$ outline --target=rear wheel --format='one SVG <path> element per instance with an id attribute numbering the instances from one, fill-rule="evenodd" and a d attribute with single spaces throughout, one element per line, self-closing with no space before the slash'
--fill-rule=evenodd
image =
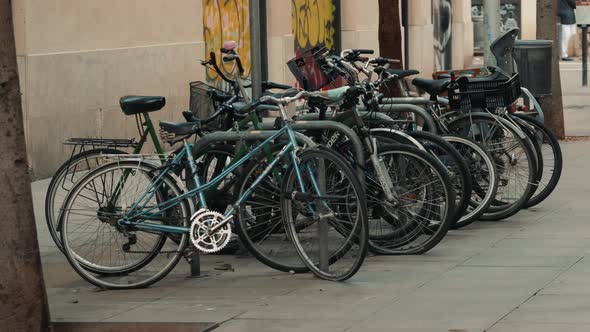
<path id="1" fill-rule="evenodd" d="M 455 148 L 451 143 L 447 142 L 444 138 L 428 132 L 420 131 L 408 132 L 408 134 L 420 141 L 426 150 L 432 154 L 437 159 L 447 168 L 456 197 L 454 206 L 455 210 L 451 227 L 454 228 L 454 226 L 466 212 L 469 206 L 472 188 L 472 181 L 468 163 Z"/>
<path id="2" fill-rule="evenodd" d="M 451 228 L 457 229 L 465 227 L 478 219 L 485 212 L 492 202 L 496 194 L 498 186 L 498 180 L 496 168 L 491 155 L 482 147 L 477 143 L 463 137 L 451 136 L 443 136 L 443 138 L 453 145 L 468 165 L 471 178 L 472 189 L 470 195 L 469 206 L 465 213 Z"/>
<path id="3" fill-rule="evenodd" d="M 495 221 L 507 218 L 517 213 L 533 194 L 535 188 L 536 162 L 533 148 L 526 135 L 516 126 L 502 118 L 484 113 L 472 113 L 467 116 L 455 120 L 448 124 L 449 131 L 456 135 L 472 139 L 484 146 L 493 158 L 499 179 L 499 185 L 493 204 L 481 218 L 483 220 Z"/>
<path id="4" fill-rule="evenodd" d="M 525 205 L 526 209 L 532 207 L 540 203 L 550 195 L 556 187 L 560 179 L 563 166 L 563 161 L 561 149 L 558 141 L 554 134 L 544 126 L 544 124 L 539 120 L 525 115 L 515 114 L 515 116 L 525 121 L 535 128 L 535 137 L 541 146 L 541 153 L 543 160 L 543 166 L 541 178 L 537 189 L 533 195 Z"/>
<path id="5" fill-rule="evenodd" d="M 174 241 L 168 239 L 170 235 L 156 230 L 150 231 L 140 230 L 132 226 L 123 225 L 119 222 L 130 207 L 143 198 L 145 193 L 158 175 L 157 167 L 142 162 L 134 161 L 125 161 L 106 165 L 88 174 L 73 188 L 63 208 L 61 237 L 66 257 L 75 271 L 87 281 L 101 288 L 121 289 L 146 287 L 160 280 L 172 270 L 184 253 L 187 242 L 188 233 L 174 234 Z M 188 227 L 192 204 L 187 200 L 182 200 L 173 208 L 159 211 L 156 206 L 161 202 L 184 194 L 172 177 L 164 176 L 162 189 L 157 191 L 145 204 L 145 208 L 151 208 L 150 219 L 140 221 L 158 225 L 171 225 Z"/>
<path id="6" fill-rule="evenodd" d="M 53 176 L 50 182 L 45 199 L 45 216 L 49 232 L 57 247 L 63 252 L 63 247 L 60 235 L 59 216 L 62 206 L 65 201 L 68 194 L 79 180 L 93 170 L 105 164 L 104 155 L 121 154 L 126 154 L 126 152 L 119 150 L 107 148 L 101 148 L 84 151 L 73 156 L 63 164 L 60 167 Z"/>
<path id="7" fill-rule="evenodd" d="M 386 198 L 381 185 L 372 168 L 368 170 L 366 179 L 370 226 L 369 235 L 371 251 L 380 254 L 421 254 L 431 249 L 444 238 L 453 220 L 455 196 L 447 169 L 430 154 L 412 147 L 404 145 L 391 145 L 379 150 L 379 159 L 383 161 L 393 185 L 394 200 L 389 202 Z"/>

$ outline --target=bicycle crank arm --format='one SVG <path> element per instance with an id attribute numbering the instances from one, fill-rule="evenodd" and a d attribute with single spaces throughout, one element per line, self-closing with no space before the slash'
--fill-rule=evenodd
<path id="1" fill-rule="evenodd" d="M 214 234 L 218 230 L 223 227 L 229 222 L 233 219 L 233 214 L 223 220 L 218 224 L 211 228 L 207 230 L 207 234 L 210 235 Z"/>

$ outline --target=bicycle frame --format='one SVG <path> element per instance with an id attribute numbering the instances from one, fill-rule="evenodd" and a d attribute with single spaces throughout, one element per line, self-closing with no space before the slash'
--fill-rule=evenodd
<path id="1" fill-rule="evenodd" d="M 275 165 L 289 153 L 302 192 L 306 192 L 302 182 L 301 172 L 297 163 L 295 152 L 298 147 L 294 132 L 291 127 L 290 123 L 286 123 L 284 127 L 278 131 L 233 164 L 229 165 L 226 169 L 209 182 L 202 185 L 196 171 L 196 165 L 192 155 L 192 144 L 185 141 L 182 149 L 150 185 L 146 191 L 141 197 L 127 212 L 119 222 L 124 225 L 132 226 L 139 230 L 154 231 L 159 231 L 167 233 L 188 233 L 191 228 L 185 227 L 156 224 L 143 221 L 157 216 L 161 212 L 172 208 L 184 200 L 198 196 L 200 208 L 207 208 L 204 192 L 218 184 L 236 169 L 242 165 L 277 138 L 287 133 L 289 142 L 255 180 L 250 186 L 238 199 L 234 205 L 226 212 L 224 221 L 211 230 L 213 232 L 231 220 L 237 206 L 243 203 L 250 195 L 258 184 L 273 170 Z M 162 187 L 164 176 L 170 172 L 172 167 L 179 164 L 186 157 L 192 172 L 196 187 L 179 196 L 146 208 L 147 204 Z M 156 208 L 160 212 L 153 213 Z"/>

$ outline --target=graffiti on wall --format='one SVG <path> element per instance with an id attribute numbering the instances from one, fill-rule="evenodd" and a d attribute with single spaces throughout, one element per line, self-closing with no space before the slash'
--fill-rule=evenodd
<path id="1" fill-rule="evenodd" d="M 206 55 L 208 59 L 210 51 L 215 51 L 218 64 L 224 73 L 233 76 L 233 69 L 237 72 L 237 68 L 234 68 L 234 63 L 223 63 L 220 50 L 224 42 L 232 40 L 237 43 L 237 50 L 245 70 L 244 77 L 249 77 L 251 68 L 249 8 L 249 0 L 203 0 L 203 27 Z M 213 70 L 207 68 L 206 75 L 207 82 L 218 87 L 222 87 L 224 82 Z"/>
<path id="2" fill-rule="evenodd" d="M 295 41 L 295 48 L 300 50 L 318 46 L 324 46 L 330 49 L 335 49 L 336 29 L 335 23 L 336 15 L 336 1 L 332 0 L 292 0 L 291 4 L 292 12 L 292 28 Z"/>
<path id="3" fill-rule="evenodd" d="M 452 63 L 452 49 L 451 45 L 452 29 L 452 5 L 451 0 L 432 0 L 432 16 L 434 32 L 434 49 L 435 55 L 434 66 L 435 70 L 442 70 L 451 69 Z"/>
<path id="4" fill-rule="evenodd" d="M 300 57 L 304 51 L 316 47 L 324 47 L 335 52 L 339 47 L 339 38 L 340 28 L 338 20 L 340 0 L 291 0 L 292 30 L 294 38 L 294 52 L 296 57 Z M 310 81 L 315 82 L 321 81 L 319 69 L 311 64 L 306 64 L 302 70 Z"/>

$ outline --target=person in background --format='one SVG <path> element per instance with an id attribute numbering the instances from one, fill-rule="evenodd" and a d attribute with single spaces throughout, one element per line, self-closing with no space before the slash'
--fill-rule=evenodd
<path id="1" fill-rule="evenodd" d="M 576 0 L 558 0 L 558 15 L 560 19 L 561 25 L 561 33 L 560 54 L 562 61 L 573 61 L 573 59 L 568 56 L 568 50 L 569 42 L 572 36 L 576 35 L 576 18 L 575 16 Z"/>

